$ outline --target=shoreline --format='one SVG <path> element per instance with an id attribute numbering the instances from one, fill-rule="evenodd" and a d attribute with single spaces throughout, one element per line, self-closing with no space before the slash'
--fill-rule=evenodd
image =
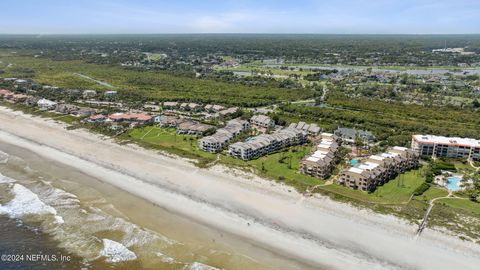
<path id="1" fill-rule="evenodd" d="M 159 155 L 153 151 L 130 145 L 120 145 L 83 130 L 65 130 L 64 126 L 45 119 L 41 119 L 0 107 L 0 140 L 23 147 L 43 156 L 69 165 L 99 179 L 174 212 L 247 239 L 298 260 L 329 268 L 381 269 L 386 268 L 398 268 L 445 269 L 456 267 L 471 269 L 480 262 L 480 248 L 476 244 L 464 242 L 433 230 L 427 229 L 419 240 L 414 240 L 415 227 L 395 217 L 376 214 L 368 210 L 363 210 L 319 196 L 307 199 L 291 188 L 255 176 L 233 175 L 229 168 L 216 166 L 210 169 L 200 169 L 183 160 Z"/>

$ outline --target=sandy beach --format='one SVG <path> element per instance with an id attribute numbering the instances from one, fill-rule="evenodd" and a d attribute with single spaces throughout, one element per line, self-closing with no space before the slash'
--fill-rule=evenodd
<path id="1" fill-rule="evenodd" d="M 46 119 L 30 116 L 0 106 L 0 141 L 27 149 L 43 157 L 67 164 L 82 172 L 178 214 L 206 225 L 238 236 L 275 252 L 288 259 L 299 261 L 315 268 L 340 269 L 476 269 L 480 263 L 480 246 L 427 228 L 419 239 L 414 238 L 416 227 L 392 216 L 380 215 L 345 204 L 335 202 L 325 197 L 317 196 L 306 199 L 292 188 L 219 166 L 208 169 L 199 169 L 187 161 L 169 157 L 131 145 L 118 145 L 110 140 L 83 130 L 67 130 L 64 125 Z"/>

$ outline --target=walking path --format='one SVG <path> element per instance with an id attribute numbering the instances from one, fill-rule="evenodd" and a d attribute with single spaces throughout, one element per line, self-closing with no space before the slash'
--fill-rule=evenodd
<path id="1" fill-rule="evenodd" d="M 143 140 L 154 128 L 155 130 L 155 126 L 154 126 L 139 139 Z"/>
<path id="2" fill-rule="evenodd" d="M 114 86 L 106 82 L 92 78 L 83 74 L 77 73 L 73 73 L 73 74 L 83 78 L 89 80 L 93 81 L 101 85 L 111 88 L 115 88 Z"/>
<path id="3" fill-rule="evenodd" d="M 433 199 L 429 201 L 429 206 L 426 211 L 422 220 L 417 230 L 416 234 L 415 239 L 417 239 L 425 228 L 426 226 L 428 217 L 434 205 L 435 201 L 442 199 L 462 199 L 466 200 L 466 198 L 463 198 L 453 195 L 452 191 L 449 191 L 449 194 L 446 196 L 442 197 L 438 197 Z"/>
<path id="4" fill-rule="evenodd" d="M 475 169 L 477 170 L 475 171 L 479 171 L 480 169 L 480 167 L 476 167 L 474 164 L 472 159 L 469 159 L 469 164 Z"/>

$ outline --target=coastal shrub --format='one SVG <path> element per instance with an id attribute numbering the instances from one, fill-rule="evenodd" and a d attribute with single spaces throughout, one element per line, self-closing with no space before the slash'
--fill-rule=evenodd
<path id="1" fill-rule="evenodd" d="M 425 192 L 430 188 L 430 185 L 426 183 L 422 183 L 422 185 L 420 185 L 416 190 L 415 188 L 414 194 L 415 196 L 419 196 L 421 195 Z"/>
<path id="2" fill-rule="evenodd" d="M 441 171 L 445 171 L 456 172 L 456 168 L 454 164 L 450 162 L 441 160 L 438 160 L 433 164 L 432 169 L 432 173 L 435 175 L 440 175 L 441 173 Z"/>
<path id="3" fill-rule="evenodd" d="M 435 176 L 432 171 L 428 171 L 426 174 L 426 183 L 432 183 L 434 179 Z"/>

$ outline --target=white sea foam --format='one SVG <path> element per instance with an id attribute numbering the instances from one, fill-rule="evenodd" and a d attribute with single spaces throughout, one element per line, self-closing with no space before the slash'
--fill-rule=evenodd
<path id="1" fill-rule="evenodd" d="M 0 172 L 0 184 L 5 183 L 14 183 L 15 181 L 15 180 L 3 175 Z"/>
<path id="2" fill-rule="evenodd" d="M 56 210 L 52 207 L 42 202 L 37 195 L 25 187 L 19 184 L 14 184 L 11 190 L 14 196 L 14 198 L 6 204 L 4 206 L 0 206 L 0 209 L 11 217 L 14 218 L 20 218 L 26 215 L 34 214 L 35 215 L 50 214 L 55 215 L 57 214 Z"/>
<path id="3" fill-rule="evenodd" d="M 7 163 L 9 159 L 9 155 L 7 153 L 0 151 L 0 164 L 5 164 Z"/>
<path id="4" fill-rule="evenodd" d="M 172 264 L 175 262 L 175 259 L 160 252 L 156 252 L 155 255 L 161 258 L 161 261 L 165 263 Z"/>
<path id="5" fill-rule="evenodd" d="M 106 257 L 106 261 L 114 263 L 119 262 L 135 260 L 137 259 L 137 257 L 135 253 L 131 251 L 123 245 L 122 244 L 109 239 L 103 239 L 103 244 L 104 248 L 103 249 L 100 253 L 100 255 Z"/>
<path id="6" fill-rule="evenodd" d="M 201 262 L 195 262 L 189 265 L 184 268 L 186 270 L 219 270 L 219 269 L 205 264 L 199 263 Z"/>
<path id="7" fill-rule="evenodd" d="M 57 224 L 64 224 L 65 222 L 63 218 L 64 217 L 58 216 L 60 215 L 55 215 L 55 220 Z"/>

